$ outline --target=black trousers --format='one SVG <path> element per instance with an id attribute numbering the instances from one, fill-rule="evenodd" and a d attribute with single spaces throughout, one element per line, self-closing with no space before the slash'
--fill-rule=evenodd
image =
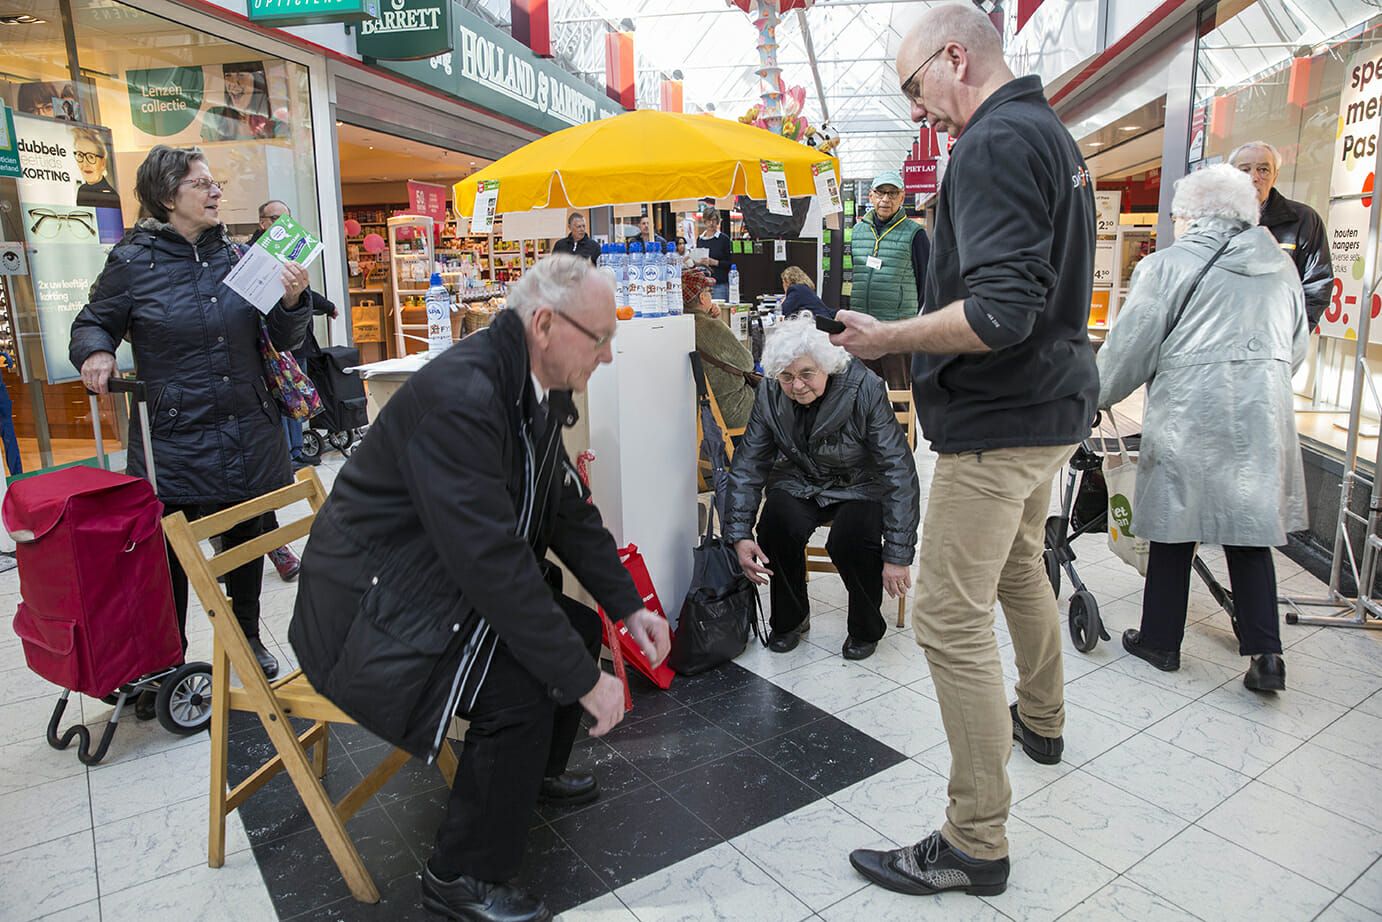
<path id="1" fill-rule="evenodd" d="M 1271 548 L 1224 546 L 1237 621 L 1241 654 L 1247 656 L 1281 652 L 1276 576 Z M 1193 559 L 1196 547 L 1194 543 L 1167 544 L 1151 542 L 1143 601 L 1141 637 L 1146 648 L 1161 651 L 1179 651 L 1184 636 Z"/>
<path id="2" fill-rule="evenodd" d="M 226 574 L 225 580 L 226 591 L 231 601 L 234 615 L 248 638 L 258 638 L 264 558 L 260 557 Z M 186 620 L 189 596 L 189 588 L 185 571 L 170 545 L 168 553 L 177 620 L 184 651 L 187 647 L 186 632 Z M 241 523 L 221 536 L 222 548 L 227 549 L 246 542 L 272 529 L 272 512 Z M 220 504 L 183 506 L 171 505 L 165 506 L 165 516 L 182 511 L 191 522 L 237 504 Z"/>
<path id="3" fill-rule="evenodd" d="M 502 643 L 497 648 L 487 676 L 473 708 L 460 714 L 470 721 L 445 816 L 437 834 L 435 848 L 429 862 L 432 872 L 446 880 L 462 874 L 490 882 L 507 882 L 521 871 L 529 827 L 543 777 L 555 776 L 565 771 L 580 725 L 582 709 L 578 703 L 559 707 L 548 695 L 545 688 Z M 600 618 L 593 610 L 562 595 L 557 599 L 594 658 L 598 655 L 602 633 Z"/>
<path id="4" fill-rule="evenodd" d="M 780 490 L 769 491 L 757 527 L 757 542 L 768 558 L 773 575 L 770 582 L 771 629 L 778 632 L 792 631 L 810 616 L 806 579 L 805 549 L 813 532 L 822 525 L 831 524 L 826 547 L 848 590 L 848 634 L 858 641 L 877 642 L 887 630 L 880 610 L 882 599 L 882 507 L 880 502 L 850 501 L 822 506 L 814 501 L 797 499 Z"/>

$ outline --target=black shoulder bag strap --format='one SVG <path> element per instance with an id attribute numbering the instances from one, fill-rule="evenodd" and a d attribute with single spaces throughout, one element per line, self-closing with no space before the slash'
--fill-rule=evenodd
<path id="1" fill-rule="evenodd" d="M 1242 232 L 1241 230 L 1233 232 L 1203 266 L 1187 289 L 1181 303 L 1163 340 L 1168 338 L 1180 321 L 1188 306 L 1193 295 L 1209 271 L 1227 249 L 1238 234 Z"/>

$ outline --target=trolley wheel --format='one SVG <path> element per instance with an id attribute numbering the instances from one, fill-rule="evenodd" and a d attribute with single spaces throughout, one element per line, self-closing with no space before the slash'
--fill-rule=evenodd
<path id="1" fill-rule="evenodd" d="M 316 431 L 309 429 L 304 429 L 300 454 L 304 459 L 319 459 L 323 451 L 323 442 L 321 437 Z"/>
<path id="2" fill-rule="evenodd" d="M 1107 639 L 1099 614 L 1097 601 L 1089 590 L 1082 590 L 1075 593 L 1070 600 L 1068 619 L 1070 636 L 1077 650 L 1083 653 L 1092 652 L 1101 637 Z"/>
<path id="3" fill-rule="evenodd" d="M 1288 625 L 1297 625 L 1299 616 L 1296 612 L 1287 612 L 1285 615 L 1285 620 Z"/>
<path id="4" fill-rule="evenodd" d="M 355 436 L 353 431 L 349 430 L 329 433 L 327 439 L 332 448 L 344 454 L 347 450 L 355 441 Z"/>
<path id="5" fill-rule="evenodd" d="M 1054 595 L 1059 596 L 1061 589 L 1061 566 L 1055 550 L 1047 548 L 1043 555 L 1047 575 L 1052 587 Z"/>
<path id="6" fill-rule="evenodd" d="M 203 662 L 189 662 L 180 667 L 160 682 L 155 704 L 157 718 L 163 728 L 176 735 L 191 735 L 205 730 L 210 721 L 212 701 L 212 674 L 210 665 Z"/>

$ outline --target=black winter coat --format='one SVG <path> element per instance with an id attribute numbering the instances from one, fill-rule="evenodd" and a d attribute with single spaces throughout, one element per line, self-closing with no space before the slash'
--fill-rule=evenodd
<path id="1" fill-rule="evenodd" d="M 72 322 L 69 356 L 78 369 L 93 352 L 114 352 L 123 338 L 132 342 L 138 377 L 147 383 L 159 499 L 170 505 L 219 504 L 241 502 L 291 483 L 292 474 L 278 406 L 266 386 L 259 346 L 259 310 L 221 283 L 238 256 L 222 225 L 209 229 L 193 245 L 170 226 L 145 219 L 114 247 L 91 292 L 89 302 Z M 312 316 L 305 297 L 290 311 L 277 304 L 265 318 L 272 344 L 281 351 L 301 344 Z M 127 471 L 134 476 L 146 475 L 141 430 L 130 427 Z"/>
<path id="2" fill-rule="evenodd" d="M 1308 323 L 1311 330 L 1316 327 L 1329 302 L 1333 279 L 1332 265 L 1325 226 L 1319 215 L 1307 205 L 1285 198 L 1273 187 L 1262 209 L 1259 224 L 1267 228 L 1294 263 L 1304 288 Z"/>
<path id="3" fill-rule="evenodd" d="M 312 685 L 370 731 L 422 758 L 434 756 L 449 717 L 477 694 L 496 642 L 503 643 L 559 704 L 572 703 L 594 687 L 600 671 L 544 581 L 541 563 L 550 547 L 613 619 L 623 619 L 643 604 L 561 444 L 561 430 L 577 420 L 569 391 L 551 391 L 546 414 L 535 404 L 523 324 L 512 311 L 503 311 L 488 329 L 459 343 L 425 365 L 391 398 L 341 472 L 313 527 L 302 561 L 296 607 L 288 636 Z"/>
<path id="4" fill-rule="evenodd" d="M 883 509 L 883 560 L 905 566 L 913 560 L 919 522 L 919 484 L 912 452 L 889 400 L 884 382 L 855 359 L 842 372 L 832 375 L 805 452 L 794 441 L 794 403 L 775 379 L 765 378 L 760 384 L 744 437 L 734 454 L 724 536 L 733 543 L 751 537 L 764 489 L 786 491 L 790 496 L 826 504 L 854 500 L 879 501 Z"/>

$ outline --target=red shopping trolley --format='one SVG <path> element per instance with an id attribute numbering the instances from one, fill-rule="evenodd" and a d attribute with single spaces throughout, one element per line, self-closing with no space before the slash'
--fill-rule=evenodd
<path id="1" fill-rule="evenodd" d="M 90 400 L 97 441 L 97 466 L 67 466 L 11 483 L 0 510 L 5 527 L 15 541 L 22 600 L 13 621 L 31 671 L 63 688 L 48 725 L 47 740 L 54 748 L 65 749 L 78 738 L 78 758 L 87 765 L 103 760 L 127 702 L 146 691 L 156 691 L 155 713 L 163 728 L 184 736 L 205 728 L 211 716 L 211 667 L 203 662 L 184 663 L 161 522 L 163 507 L 157 498 L 145 392 L 142 382 L 110 380 L 111 391 L 132 394 L 144 438 L 148 481 L 110 471 L 100 432 L 99 409 L 94 394 Z M 72 691 L 107 700 L 115 706 L 95 752 L 90 751 L 90 731 L 79 723 L 58 736 L 58 729 Z"/>

